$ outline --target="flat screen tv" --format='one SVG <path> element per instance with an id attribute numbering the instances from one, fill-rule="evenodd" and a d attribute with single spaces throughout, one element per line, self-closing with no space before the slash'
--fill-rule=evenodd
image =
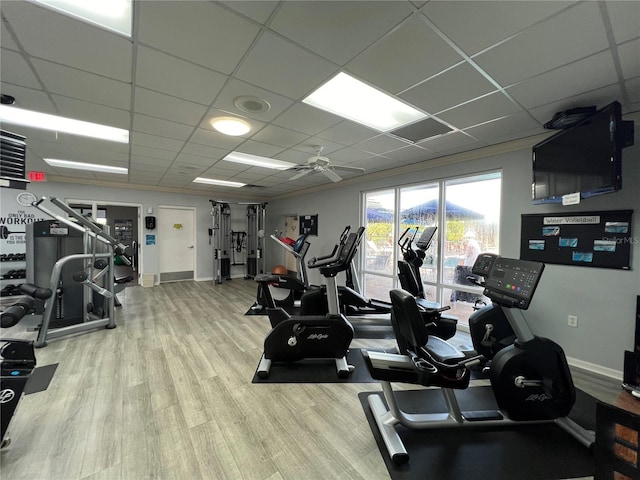
<path id="1" fill-rule="evenodd" d="M 533 146 L 533 174 L 532 195 L 534 204 L 547 203 L 561 203 L 563 195 L 579 193 L 581 198 L 614 192 L 622 188 L 621 167 L 622 148 L 625 142 L 625 126 L 621 114 L 621 105 L 617 102 L 613 102 L 575 125 L 552 136 Z"/>

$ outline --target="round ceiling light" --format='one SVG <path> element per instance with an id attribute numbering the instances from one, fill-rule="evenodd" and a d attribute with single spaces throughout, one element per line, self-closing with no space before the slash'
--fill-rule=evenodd
<path id="1" fill-rule="evenodd" d="M 249 95 L 245 95 L 243 96 L 239 96 L 234 99 L 234 105 L 239 109 L 244 112 L 249 113 L 262 113 L 266 112 L 270 110 L 271 106 L 267 101 L 258 97 Z"/>
<path id="2" fill-rule="evenodd" d="M 213 128 L 221 133 L 232 136 L 239 136 L 248 133 L 251 129 L 251 125 L 246 121 L 238 118 L 230 117 L 215 117 L 210 122 Z"/>

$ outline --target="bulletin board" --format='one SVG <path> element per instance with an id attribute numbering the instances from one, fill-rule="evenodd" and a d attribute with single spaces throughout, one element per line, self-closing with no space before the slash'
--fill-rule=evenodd
<path id="1" fill-rule="evenodd" d="M 546 263 L 630 270 L 631 266 L 631 248 L 637 237 L 632 236 L 632 227 L 631 223 L 633 210 L 620 210 L 616 211 L 598 211 L 563 214 L 550 213 L 544 214 L 523 214 L 521 220 L 521 241 L 520 258 L 524 260 L 540 261 Z"/>

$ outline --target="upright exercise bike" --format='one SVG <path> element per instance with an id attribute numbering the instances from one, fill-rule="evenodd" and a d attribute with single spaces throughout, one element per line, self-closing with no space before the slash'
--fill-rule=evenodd
<path id="1" fill-rule="evenodd" d="M 363 353 L 370 375 L 381 382 L 385 404 L 380 394 L 368 395 L 368 402 L 391 459 L 397 465 L 408 463 L 409 456 L 396 429 L 398 424 L 410 429 L 428 429 L 515 426 L 522 424 L 554 422 L 589 449 L 594 442 L 596 436 L 567 417 L 575 402 L 575 390 L 565 356 L 561 347 L 551 340 L 534 336 L 527 324 L 522 311 L 528 309 L 544 268 L 542 263 L 495 256 L 478 257 L 476 268 L 485 276 L 485 295 L 502 309 L 517 337 L 515 343 L 497 352 L 490 367 L 490 379 L 498 410 L 461 411 L 454 390 L 467 388 L 470 380 L 470 367 L 482 361 L 481 357 L 465 358 L 464 354 L 446 341 L 429 335 L 420 316 L 414 296 L 403 290 L 392 290 L 390 294 L 393 307 L 392 318 L 401 354 L 390 354 L 368 351 Z M 400 382 L 440 387 L 447 407 L 447 412 L 411 414 L 401 410 L 391 383 Z"/>
<path id="2" fill-rule="evenodd" d="M 268 377 L 273 362 L 292 362 L 308 358 L 334 359 L 338 377 L 346 378 L 354 368 L 347 363 L 346 356 L 354 334 L 353 326 L 339 310 L 338 291 L 336 275 L 347 268 L 364 229 L 349 234 L 345 242 L 341 243 L 330 255 L 311 259 L 308 263 L 309 268 L 318 268 L 326 280 L 326 293 L 329 312 L 325 315 L 308 315 L 290 316 L 282 307 L 277 308 L 269 293 L 268 285 L 273 279 L 273 275 L 258 275 L 255 279 L 262 286 L 270 306 L 267 310 L 272 327 L 264 342 L 264 351 L 257 370 L 258 377 L 264 378 Z"/>

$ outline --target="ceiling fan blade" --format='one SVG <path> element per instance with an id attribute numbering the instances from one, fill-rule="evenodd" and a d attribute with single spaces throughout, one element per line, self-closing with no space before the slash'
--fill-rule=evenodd
<path id="1" fill-rule="evenodd" d="M 291 180 L 295 180 L 307 175 L 310 173 L 311 173 L 315 170 L 311 169 L 301 169 L 297 174 L 290 178 L 288 179 Z"/>
<path id="2" fill-rule="evenodd" d="M 339 182 L 343 179 L 331 169 L 325 169 L 320 173 L 322 173 L 334 182 Z"/>
<path id="3" fill-rule="evenodd" d="M 339 170 L 348 172 L 359 173 L 361 174 L 365 172 L 364 168 L 357 167 L 343 166 L 333 166 L 331 167 L 335 170 Z"/>

